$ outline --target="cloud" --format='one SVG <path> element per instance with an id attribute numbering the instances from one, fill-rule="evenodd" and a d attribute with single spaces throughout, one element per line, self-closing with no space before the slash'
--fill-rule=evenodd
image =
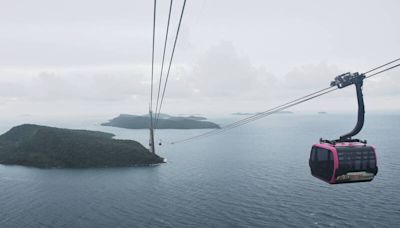
<path id="1" fill-rule="evenodd" d="M 177 64 L 172 68 L 165 99 L 163 111 L 173 113 L 211 113 L 224 114 L 234 112 L 253 112 L 262 111 L 304 95 L 329 86 L 330 81 L 337 75 L 346 72 L 336 65 L 327 63 L 308 64 L 295 66 L 290 69 L 282 76 L 270 73 L 265 67 L 257 65 L 231 42 L 222 41 L 205 50 L 199 54 L 192 65 L 182 64 Z M 117 114 L 122 112 L 141 113 L 146 112 L 149 102 L 150 82 L 149 65 L 140 65 L 133 67 L 125 65 L 111 65 L 107 67 L 99 67 L 70 69 L 62 68 L 43 68 L 32 70 L 16 68 L 12 70 L 2 70 L 0 80 L 0 105 L 2 110 L 10 113 L 16 110 L 23 113 L 41 112 L 50 113 L 59 111 L 88 113 L 93 112 L 113 113 Z M 369 101 L 368 106 L 369 110 L 400 109 L 399 104 L 389 104 L 389 100 L 394 101 L 400 97 L 400 78 L 395 70 L 365 82 L 364 91 Z M 354 109 L 355 93 L 353 89 L 345 89 L 323 97 L 319 99 L 294 108 L 295 111 L 320 110 L 328 111 L 332 110 L 347 111 Z M 158 84 L 155 80 L 154 89 L 154 99 L 157 94 Z M 158 72 L 154 75 L 158 80 Z M 156 65 L 156 70 L 161 66 Z"/>
<path id="2" fill-rule="evenodd" d="M 310 88 L 324 88 L 329 86 L 331 81 L 333 81 L 336 76 L 345 72 L 335 65 L 331 65 L 324 63 L 320 63 L 318 64 L 308 64 L 296 67 L 290 70 L 285 76 L 284 82 L 286 87 L 293 90 L 302 90 Z"/>
<path id="3" fill-rule="evenodd" d="M 274 87 L 277 81 L 273 75 L 265 70 L 264 68 L 255 66 L 251 63 L 250 59 L 238 53 L 233 44 L 229 42 L 220 42 L 220 43 L 208 49 L 198 60 L 194 66 L 191 75 L 193 82 L 193 86 L 198 92 L 198 96 L 217 97 L 225 97 L 234 96 L 251 98 L 255 98 L 256 96 L 265 95 L 267 91 Z"/>
<path id="4" fill-rule="evenodd" d="M 15 98 L 32 101 L 43 101 L 47 102 L 58 101 L 74 101 L 78 100 L 90 102 L 95 101 L 110 102 L 128 99 L 139 95 L 143 97 L 148 90 L 146 78 L 140 73 L 136 74 L 129 72 L 106 72 L 102 73 L 96 72 L 59 72 L 43 71 L 34 76 L 25 77 L 25 79 L 13 82 L 3 81 L 0 80 L 0 87 L 1 89 L 0 96 L 4 98 L 17 97 Z"/>
<path id="5" fill-rule="evenodd" d="M 208 109 L 208 105 L 217 106 L 227 99 L 234 104 L 243 102 L 245 106 L 251 106 L 257 101 L 266 99 L 265 96 L 272 96 L 277 80 L 272 74 L 267 72 L 263 67 L 254 66 L 248 58 L 238 52 L 231 42 L 220 42 L 199 55 L 193 66 L 183 65 L 175 65 L 171 70 L 164 106 L 168 110 L 176 110 L 191 106 L 198 109 Z M 11 102 L 19 101 L 48 103 L 50 105 L 56 102 L 63 102 L 66 106 L 73 107 L 78 103 L 85 103 L 89 105 L 93 103 L 114 103 L 125 106 L 127 102 L 131 102 L 133 106 L 137 104 L 147 108 L 150 86 L 148 70 L 151 66 L 144 66 L 143 69 L 125 68 L 118 70 L 118 65 L 106 70 L 97 69 L 87 70 L 69 70 L 57 69 L 45 71 L 41 70 L 34 73 L 30 71 L 8 71 L 9 77 L 2 78 L 7 80 L 0 80 L 0 88 L 5 87 L 0 94 L 1 99 Z M 154 99 L 157 95 L 158 82 L 154 82 Z M 13 75 L 20 80 L 9 80 Z M 156 73 L 160 66 L 156 65 Z M 154 76 L 158 80 L 158 73 Z"/>

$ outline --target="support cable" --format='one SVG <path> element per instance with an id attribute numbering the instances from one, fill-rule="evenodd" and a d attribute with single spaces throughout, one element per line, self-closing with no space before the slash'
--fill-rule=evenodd
<path id="1" fill-rule="evenodd" d="M 385 66 L 389 65 L 400 60 L 400 58 L 398 58 L 382 65 L 372 69 L 366 72 L 363 73 L 366 74 L 367 74 L 371 72 L 381 68 Z"/>
<path id="2" fill-rule="evenodd" d="M 169 32 L 170 22 L 173 0 L 171 0 L 170 3 L 168 18 L 166 31 L 164 45 L 162 60 L 161 69 L 158 86 L 158 90 L 156 104 L 155 114 L 157 114 L 158 110 L 159 100 L 163 74 L 165 57 L 166 51 L 167 43 Z M 157 126 L 158 119 L 156 119 L 155 127 L 156 126 Z"/>
<path id="3" fill-rule="evenodd" d="M 184 0 L 181 12 L 178 26 L 176 34 L 172 51 L 170 59 L 166 77 L 161 98 L 160 104 L 158 110 L 158 115 L 157 113 L 155 114 L 157 123 L 159 119 L 164 99 L 168 81 L 170 73 L 170 71 L 174 55 L 177 42 L 181 25 L 185 8 L 186 4 L 186 0 Z"/>
<path id="4" fill-rule="evenodd" d="M 154 11 L 153 18 L 153 32 L 152 49 L 152 59 L 151 76 L 151 86 L 150 103 L 150 111 L 152 111 L 153 105 L 153 92 L 154 66 L 154 58 L 155 40 L 155 34 L 156 16 L 156 10 L 157 0 L 154 0 L 154 8 L 153 13 Z M 150 117 L 151 128 L 153 128 L 153 117 L 152 112 L 149 113 Z"/>
<path id="5" fill-rule="evenodd" d="M 393 69 L 400 66 L 400 64 L 396 64 L 398 65 L 395 65 L 380 71 L 370 75 L 366 76 L 366 78 L 370 78 L 377 75 L 389 70 Z"/>
<path id="6" fill-rule="evenodd" d="M 233 126 L 228 127 L 224 127 L 220 129 L 219 129 L 199 135 L 191 137 L 186 139 L 173 142 L 170 144 L 174 144 L 181 143 L 208 136 L 219 134 L 231 129 L 247 124 L 254 121 L 279 112 L 285 110 L 289 108 L 305 102 L 316 98 L 321 96 L 332 92 L 338 89 L 339 88 L 333 88 L 329 90 L 319 94 L 314 95 L 305 99 L 299 100 L 296 102 L 292 103 L 288 103 L 288 105 L 285 105 L 279 106 L 270 111 L 263 112 L 262 114 L 256 116 L 252 116 L 255 118 L 249 119 L 251 120 L 241 122 L 237 124 L 229 124 Z"/>
<path id="7" fill-rule="evenodd" d="M 330 89 L 334 86 L 329 87 L 310 94 L 286 103 L 284 104 L 268 110 L 235 122 L 225 126 L 223 128 L 210 131 L 178 141 L 172 142 L 170 144 L 174 144 L 186 142 L 193 140 L 213 135 L 222 133 L 228 130 L 241 126 L 270 115 L 284 110 L 321 96 L 339 89 L 337 88 Z M 380 71 L 367 76 L 366 75 L 366 79 L 382 73 L 400 66 L 399 64 L 386 68 Z M 380 66 L 372 69 L 364 73 L 365 74 L 369 73 L 400 60 L 400 58 Z"/>

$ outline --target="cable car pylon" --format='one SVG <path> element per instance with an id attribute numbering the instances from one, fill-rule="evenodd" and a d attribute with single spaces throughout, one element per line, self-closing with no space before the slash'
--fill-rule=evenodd
<path id="1" fill-rule="evenodd" d="M 154 154 L 156 153 L 155 149 L 154 138 L 154 129 L 153 116 L 151 108 L 149 110 L 149 120 L 150 118 L 149 131 L 150 135 L 149 140 L 149 151 Z"/>

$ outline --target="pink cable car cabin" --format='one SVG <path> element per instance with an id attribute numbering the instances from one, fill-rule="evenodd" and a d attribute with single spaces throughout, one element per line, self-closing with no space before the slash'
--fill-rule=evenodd
<path id="1" fill-rule="evenodd" d="M 309 163 L 312 175 L 331 184 L 357 182 L 362 182 L 371 181 L 377 173 L 378 170 L 377 165 L 376 155 L 374 147 L 359 143 L 339 143 L 335 145 L 332 145 L 328 143 L 322 143 L 313 145 L 310 156 Z"/>
<path id="2" fill-rule="evenodd" d="M 340 137 L 340 139 L 334 140 L 326 140 L 320 139 L 320 143 L 312 145 L 309 161 L 309 165 L 313 176 L 331 184 L 362 182 L 372 181 L 378 171 L 376 151 L 374 147 L 366 144 L 368 142 L 357 139 L 352 139 L 352 137 L 359 133 L 363 127 L 365 112 L 362 90 L 363 81 L 366 75 L 356 73 L 355 74 L 347 73 L 336 77 L 330 86 L 338 86 L 338 88 L 343 88 L 354 83 L 356 88 L 358 101 L 358 121 L 356 126 L 351 132 Z"/>

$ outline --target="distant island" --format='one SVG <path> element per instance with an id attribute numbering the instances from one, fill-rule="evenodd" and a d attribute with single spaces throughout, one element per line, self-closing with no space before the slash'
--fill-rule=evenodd
<path id="1" fill-rule="evenodd" d="M 234 112 L 236 113 L 232 113 L 232 115 L 244 116 L 247 115 L 255 115 L 258 113 L 248 113 L 238 112 Z"/>
<path id="2" fill-rule="evenodd" d="M 138 142 L 130 140 L 119 140 L 113 139 L 113 134 L 95 131 L 63 129 L 29 124 L 25 124 L 13 128 L 4 134 L 0 136 L 0 164 L 30 166 L 42 168 L 81 168 L 104 167 L 125 167 L 137 165 L 148 165 L 162 163 L 164 159 L 150 152 Z"/>
<path id="3" fill-rule="evenodd" d="M 242 116 L 249 115 L 256 115 L 261 113 L 262 112 L 251 113 L 235 112 L 236 113 L 232 113 L 232 115 L 241 115 L 239 116 L 244 115 Z M 289 111 L 281 111 L 274 113 L 275 114 L 293 114 L 293 112 Z"/>
<path id="4" fill-rule="evenodd" d="M 327 114 L 327 112 L 321 111 L 319 112 L 317 113 L 319 114 Z"/>
<path id="5" fill-rule="evenodd" d="M 212 122 L 206 121 L 207 119 L 203 117 L 195 116 L 182 117 L 180 116 L 172 116 L 165 114 L 161 114 L 157 125 L 157 129 L 218 129 L 221 127 L 217 124 Z M 134 115 L 122 114 L 117 117 L 113 119 L 106 123 L 100 124 L 103 126 L 108 126 L 124 128 L 131 129 L 145 129 L 149 128 L 150 122 L 149 115 Z"/>

